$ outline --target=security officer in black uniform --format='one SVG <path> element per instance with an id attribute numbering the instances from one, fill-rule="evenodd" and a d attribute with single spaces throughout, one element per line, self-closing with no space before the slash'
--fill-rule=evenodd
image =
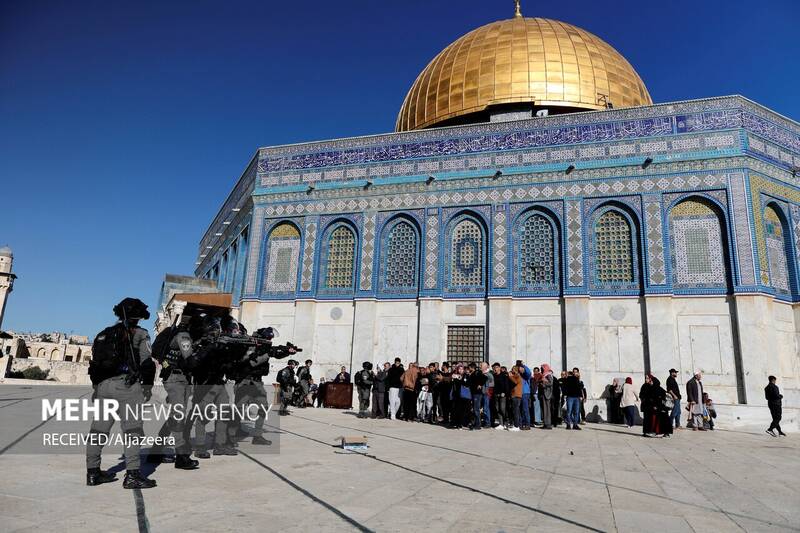
<path id="1" fill-rule="evenodd" d="M 93 398 L 100 400 L 116 400 L 119 404 L 118 414 L 121 419 L 121 427 L 126 437 L 138 438 L 144 435 L 142 420 L 134 417 L 129 411 L 137 412 L 139 406 L 150 398 L 156 365 L 152 362 L 149 333 L 138 325 L 139 320 L 148 319 L 150 315 L 145 304 L 140 299 L 126 298 L 112 309 L 119 320 L 116 324 L 103 330 L 94 340 L 89 372 L 94 388 Z M 108 436 L 115 420 L 109 416 L 110 420 L 96 419 L 92 422 L 86 450 L 87 485 L 94 486 L 117 480 L 113 474 L 101 470 L 102 435 Z M 156 487 L 156 482 L 143 476 L 140 472 L 140 445 L 127 439 L 124 451 L 126 470 L 123 487 L 127 489 L 140 489 Z"/>
<path id="2" fill-rule="evenodd" d="M 311 373 L 310 368 L 312 364 L 312 360 L 309 359 L 305 361 L 305 365 L 300 367 L 297 371 L 297 378 L 299 386 L 295 388 L 295 395 L 294 402 L 296 406 L 304 408 L 306 407 L 306 400 L 310 389 Z"/>
<path id="3" fill-rule="evenodd" d="M 295 388 L 297 384 L 294 368 L 297 366 L 298 362 L 290 359 L 287 364 L 287 366 L 280 371 L 277 378 L 280 388 L 281 409 L 279 414 L 284 416 L 289 414 L 288 406 L 291 404 Z"/>
<path id="4" fill-rule="evenodd" d="M 230 404 L 229 396 L 225 386 L 230 358 L 226 347 L 214 342 L 214 338 L 222 334 L 222 324 L 220 317 L 205 316 L 200 331 L 192 331 L 192 337 L 195 341 L 194 350 L 189 362 L 195 385 L 194 388 L 193 403 L 201 415 L 194 420 L 195 438 L 199 443 L 195 455 L 203 460 L 210 457 L 206 440 L 206 426 L 209 420 L 204 416 L 214 409 L 216 413 L 213 454 L 218 455 L 238 455 L 238 451 L 230 443 L 235 440 L 236 426 L 229 419 L 229 415 L 220 413 L 220 406 Z"/>
<path id="5" fill-rule="evenodd" d="M 190 335 L 185 327 L 173 326 L 164 330 L 157 336 L 153 346 L 153 356 L 162 366 L 160 374 L 164 388 L 167 394 L 166 403 L 172 407 L 169 418 L 165 420 L 159 432 L 160 438 L 172 435 L 175 442 L 175 468 L 189 470 L 198 468 L 199 461 L 191 459 L 192 450 L 190 437 L 191 425 L 187 422 L 190 412 L 189 401 L 192 389 L 187 363 L 192 354 L 193 343 Z M 151 463 L 172 462 L 170 457 L 164 454 L 164 449 L 154 445 L 146 459 Z"/>
<path id="6" fill-rule="evenodd" d="M 293 346 L 286 347 L 282 346 L 276 347 L 272 346 L 272 340 L 274 336 L 274 328 L 268 327 L 259 329 L 253 334 L 253 338 L 266 340 L 268 344 L 255 350 L 249 357 L 238 365 L 235 389 L 235 403 L 241 407 L 256 405 L 258 409 L 258 416 L 255 422 L 255 433 L 251 442 L 255 445 L 270 445 L 271 441 L 263 438 L 263 428 L 269 408 L 268 397 L 261 377 L 268 375 L 270 370 L 269 361 L 271 357 L 281 359 L 297 352 Z"/>
<path id="7" fill-rule="evenodd" d="M 372 370 L 373 366 L 371 362 L 364 362 L 362 365 L 362 370 L 355 375 L 355 383 L 357 388 L 359 400 L 359 409 L 358 418 L 369 418 L 370 394 L 375 376 Z"/>

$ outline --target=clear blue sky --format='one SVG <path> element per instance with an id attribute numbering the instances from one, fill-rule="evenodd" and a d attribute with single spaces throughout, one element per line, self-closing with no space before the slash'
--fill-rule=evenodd
<path id="1" fill-rule="evenodd" d="M 3 326 L 14 330 L 60 330 L 92 335 L 113 319 L 110 307 L 124 296 L 139 296 L 153 308 L 164 272 L 192 274 L 199 238 L 258 146 L 391 131 L 405 92 L 428 61 L 447 44 L 473 28 L 513 14 L 512 0 L 235 1 L 59 1 L 15 0 L 0 3 L 0 241 L 13 247 L 18 278 Z M 754 1 L 619 1 L 523 2 L 523 14 L 567 21 L 597 34 L 625 55 L 641 75 L 656 102 L 740 93 L 796 120 L 800 119 L 800 77 L 798 73 L 800 4 L 797 0 Z"/>

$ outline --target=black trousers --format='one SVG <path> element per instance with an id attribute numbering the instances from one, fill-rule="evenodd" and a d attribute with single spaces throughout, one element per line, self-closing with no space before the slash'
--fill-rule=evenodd
<path id="1" fill-rule="evenodd" d="M 777 429 L 781 433 L 780 423 L 782 416 L 782 405 L 768 404 L 772 419 L 771 426 L 770 424 L 769 430 Z"/>
<path id="2" fill-rule="evenodd" d="M 403 415 L 403 419 L 407 421 L 411 421 L 415 420 L 416 416 L 416 395 L 415 391 L 411 390 L 403 389 L 402 394 L 403 401 L 402 405 Z"/>

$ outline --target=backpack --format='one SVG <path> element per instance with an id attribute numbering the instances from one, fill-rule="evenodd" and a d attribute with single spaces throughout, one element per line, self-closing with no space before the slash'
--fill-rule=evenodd
<path id="1" fill-rule="evenodd" d="M 92 383 L 96 385 L 104 380 L 128 372 L 129 353 L 130 349 L 128 333 L 124 325 L 120 323 L 106 328 L 99 333 L 94 340 L 92 347 L 92 358 L 88 371 Z"/>

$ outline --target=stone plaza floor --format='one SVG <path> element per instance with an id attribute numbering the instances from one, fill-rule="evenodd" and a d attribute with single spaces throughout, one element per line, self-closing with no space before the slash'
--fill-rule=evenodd
<path id="1" fill-rule="evenodd" d="M 243 454 L 202 460 L 199 470 L 183 472 L 165 463 L 151 472 L 159 487 L 142 491 L 123 490 L 120 481 L 97 487 L 85 487 L 83 455 L 20 454 L 17 450 L 30 430 L 42 424 L 38 397 L 49 395 L 48 388 L 1 385 L 0 390 L 0 531 L 287 531 L 612 531 L 639 532 L 800 531 L 800 435 L 778 438 L 734 431 L 694 432 L 683 430 L 670 439 L 643 439 L 641 429 L 589 423 L 580 431 L 457 431 L 419 423 L 357 419 L 353 413 L 327 409 L 297 409 L 266 436 L 279 441 L 279 451 L 270 454 L 243 443 Z M 333 446 L 340 435 L 365 435 L 370 443 L 367 452 L 348 452 Z M 105 454 L 103 468 L 118 464 L 119 454 Z"/>

